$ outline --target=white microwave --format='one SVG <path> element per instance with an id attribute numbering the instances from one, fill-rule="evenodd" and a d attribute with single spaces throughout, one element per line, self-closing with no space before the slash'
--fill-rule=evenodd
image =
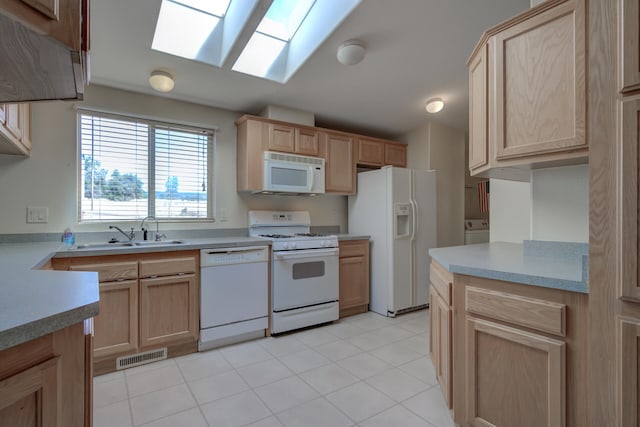
<path id="1" fill-rule="evenodd" d="M 325 161 L 321 158 L 288 154 L 284 153 L 265 151 L 264 156 L 263 179 L 263 189 L 260 193 L 283 193 L 306 194 L 323 194 L 325 191 Z"/>

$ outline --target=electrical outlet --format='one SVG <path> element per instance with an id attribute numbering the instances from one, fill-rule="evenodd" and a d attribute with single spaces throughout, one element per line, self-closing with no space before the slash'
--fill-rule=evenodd
<path id="1" fill-rule="evenodd" d="M 48 223 L 48 207 L 27 207 L 27 223 Z"/>

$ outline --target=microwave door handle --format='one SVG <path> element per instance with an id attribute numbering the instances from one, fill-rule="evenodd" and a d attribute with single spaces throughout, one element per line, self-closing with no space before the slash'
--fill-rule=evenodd
<path id="1" fill-rule="evenodd" d="M 315 179 L 314 167 L 312 166 L 308 169 L 310 177 L 309 183 L 307 187 L 307 191 L 311 192 L 311 191 L 314 187 L 314 177 Z"/>

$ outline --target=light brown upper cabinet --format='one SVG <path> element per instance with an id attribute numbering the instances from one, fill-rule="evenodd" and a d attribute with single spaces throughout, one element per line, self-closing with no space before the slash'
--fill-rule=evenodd
<path id="1" fill-rule="evenodd" d="M 402 144 L 390 143 L 386 142 L 385 145 L 385 165 L 389 165 L 401 167 L 406 167 L 406 157 L 407 149 L 406 145 Z"/>
<path id="2" fill-rule="evenodd" d="M 29 155 L 31 151 L 30 130 L 30 108 L 29 104 L 4 104 L 0 106 L 0 154 Z"/>
<path id="3" fill-rule="evenodd" d="M 620 0 L 619 4 L 621 17 L 620 22 L 621 24 L 620 33 L 621 56 L 621 91 L 626 92 L 640 88 L 640 2 L 637 0 Z"/>
<path id="4" fill-rule="evenodd" d="M 356 171 L 354 159 L 354 139 L 351 135 L 347 134 L 328 132 L 320 132 L 320 149 L 321 155 L 325 160 L 325 192 L 337 194 L 356 194 Z"/>
<path id="5" fill-rule="evenodd" d="M 294 153 L 303 155 L 318 156 L 318 132 L 314 129 L 297 127 L 274 123 L 266 123 L 262 125 L 268 127 L 268 144 L 267 146 L 270 151 L 278 151 Z"/>
<path id="6" fill-rule="evenodd" d="M 82 15 L 81 10 L 82 2 L 78 0 L 1 0 L 0 5 L 0 13 L 10 16 L 41 34 L 47 35 L 61 42 L 78 53 L 81 49 L 81 35 Z"/>
<path id="7" fill-rule="evenodd" d="M 274 151 L 294 153 L 314 157 L 325 158 L 325 192 L 329 194 L 356 194 L 356 166 L 379 167 L 386 165 L 405 167 L 407 146 L 398 142 L 358 135 L 350 133 L 315 127 L 306 126 L 259 117 L 245 115 L 236 121 L 237 133 L 237 168 L 237 191 L 262 191 L 264 151 Z"/>
<path id="8" fill-rule="evenodd" d="M 468 60 L 470 96 L 470 170 L 472 174 L 499 177 L 498 173 L 502 168 L 515 167 L 526 169 L 588 162 L 588 142 L 586 136 L 586 77 L 585 0 L 549 0 L 487 31 Z"/>
<path id="9" fill-rule="evenodd" d="M 381 167 L 386 165 L 390 165 L 402 167 L 406 167 L 406 145 L 390 141 L 376 139 L 372 138 L 358 137 L 356 164 L 367 167 Z"/>
<path id="10" fill-rule="evenodd" d="M 470 130 L 469 135 L 469 168 L 472 173 L 487 169 L 488 164 L 488 125 L 487 120 L 488 98 L 488 85 L 487 52 L 489 47 L 488 44 L 482 46 L 470 60 L 469 65 L 469 126 Z"/>

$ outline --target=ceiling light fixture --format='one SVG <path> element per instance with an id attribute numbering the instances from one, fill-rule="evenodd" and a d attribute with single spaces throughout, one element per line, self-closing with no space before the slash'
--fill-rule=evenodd
<path id="1" fill-rule="evenodd" d="M 362 61 L 365 55 L 365 47 L 363 42 L 355 39 L 351 39 L 344 42 L 340 45 L 337 51 L 337 58 L 339 62 L 345 65 L 354 65 Z"/>
<path id="2" fill-rule="evenodd" d="M 173 89 L 175 84 L 173 76 L 169 72 L 158 70 L 154 70 L 151 74 L 149 78 L 149 83 L 153 89 L 159 92 L 169 92 Z"/>
<path id="3" fill-rule="evenodd" d="M 442 110 L 444 106 L 444 101 L 440 98 L 435 98 L 428 100 L 425 107 L 427 112 L 432 113 L 436 113 Z"/>

